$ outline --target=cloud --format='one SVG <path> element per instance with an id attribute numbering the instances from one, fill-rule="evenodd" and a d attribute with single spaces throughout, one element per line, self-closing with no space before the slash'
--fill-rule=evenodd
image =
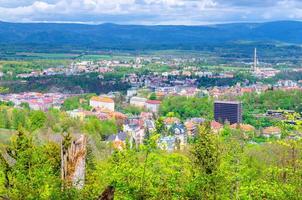
<path id="1" fill-rule="evenodd" d="M 0 0 L 0 20 L 4 21 L 25 22 L 36 22 L 40 21 L 47 22 L 72 22 L 95 23 L 111 22 L 125 24 L 200 24 L 251 21 L 284 20 L 289 19 L 302 20 L 302 3 L 298 0 Z"/>

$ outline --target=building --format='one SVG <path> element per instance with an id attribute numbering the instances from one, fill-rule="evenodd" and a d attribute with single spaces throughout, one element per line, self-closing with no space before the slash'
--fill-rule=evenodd
<path id="1" fill-rule="evenodd" d="M 138 97 L 132 97 L 130 100 L 130 104 L 134 106 L 142 108 L 144 107 L 147 100 L 146 98 Z"/>
<path id="2" fill-rule="evenodd" d="M 128 137 L 126 133 L 122 132 L 117 133 L 119 134 L 114 134 L 109 136 L 107 140 L 107 142 L 111 142 L 113 147 L 114 148 L 118 150 L 121 150 L 125 148 L 126 142 L 127 137 Z"/>
<path id="3" fill-rule="evenodd" d="M 241 123 L 242 121 L 242 106 L 241 102 L 221 101 L 215 101 L 214 106 L 214 115 L 215 121 L 223 123 L 228 122 L 231 124 Z"/>
<path id="4" fill-rule="evenodd" d="M 262 132 L 262 135 L 267 138 L 275 137 L 276 138 L 280 139 L 281 137 L 281 129 L 277 127 L 271 127 L 273 126 L 265 128 L 264 128 Z"/>
<path id="5" fill-rule="evenodd" d="M 137 95 L 137 89 L 136 88 L 132 88 L 128 90 L 127 91 L 127 97 L 132 97 L 136 95 Z"/>
<path id="6" fill-rule="evenodd" d="M 145 108 L 150 111 L 156 113 L 159 111 L 159 106 L 160 108 L 161 101 L 155 100 L 147 100 L 145 104 Z"/>
<path id="7" fill-rule="evenodd" d="M 111 98 L 107 97 L 103 97 L 95 96 L 90 99 L 90 106 L 93 108 L 98 108 L 107 109 L 113 112 L 115 109 L 115 104 L 114 102 Z"/>

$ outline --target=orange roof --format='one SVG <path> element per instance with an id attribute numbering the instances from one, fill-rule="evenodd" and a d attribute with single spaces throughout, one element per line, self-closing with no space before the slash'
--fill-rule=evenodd
<path id="1" fill-rule="evenodd" d="M 241 124 L 239 125 L 239 129 L 240 129 L 244 131 L 255 131 L 255 128 L 252 126 L 248 124 Z M 238 124 L 234 124 L 230 126 L 232 127 L 230 128 L 232 128 L 236 129 L 238 126 Z"/>
<path id="2" fill-rule="evenodd" d="M 274 127 L 270 126 L 272 127 L 268 127 L 264 129 L 263 130 L 263 134 L 268 135 L 276 134 L 280 134 L 281 133 L 281 129 L 277 127 Z"/>
<path id="3" fill-rule="evenodd" d="M 95 101 L 107 103 L 114 103 L 114 102 L 111 98 L 107 97 L 103 97 L 95 96 L 90 99 L 93 101 Z"/>
<path id="4" fill-rule="evenodd" d="M 214 121 L 212 121 L 211 124 L 211 128 L 217 130 L 221 129 L 223 126 L 223 125 L 218 122 Z"/>
<path id="5" fill-rule="evenodd" d="M 115 142 L 114 140 L 112 144 L 115 149 L 117 149 L 121 150 L 125 147 L 125 143 L 123 141 L 119 140 L 115 140 Z"/>
<path id="6" fill-rule="evenodd" d="M 194 129 L 195 125 L 193 122 L 189 121 L 184 123 L 186 124 L 185 125 L 188 130 L 190 130 Z"/>
<path id="7" fill-rule="evenodd" d="M 245 93 L 249 93 L 253 92 L 253 89 L 251 88 L 241 88 L 241 92 Z"/>
<path id="8" fill-rule="evenodd" d="M 174 117 L 167 117 L 169 118 L 165 118 L 164 121 L 167 125 L 168 124 L 179 123 L 180 121 L 178 118 Z"/>
<path id="9" fill-rule="evenodd" d="M 111 111 L 110 116 L 115 118 L 116 119 L 125 119 L 128 117 L 124 114 L 119 112 L 112 112 Z"/>

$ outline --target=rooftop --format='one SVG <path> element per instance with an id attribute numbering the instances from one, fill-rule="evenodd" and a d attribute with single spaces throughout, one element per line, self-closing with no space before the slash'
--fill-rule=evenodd
<path id="1" fill-rule="evenodd" d="M 162 102 L 158 100 L 147 100 L 146 103 L 151 104 L 160 104 Z"/>
<path id="2" fill-rule="evenodd" d="M 103 97 L 95 96 L 90 99 L 93 101 L 95 101 L 107 103 L 114 103 L 114 102 L 111 98 L 107 97 Z"/>
<path id="3" fill-rule="evenodd" d="M 241 102 L 239 101 L 216 101 L 213 103 L 218 103 L 231 104 L 241 104 Z"/>

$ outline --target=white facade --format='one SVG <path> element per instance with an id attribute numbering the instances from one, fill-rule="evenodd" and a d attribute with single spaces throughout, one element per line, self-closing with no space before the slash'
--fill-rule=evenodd
<path id="1" fill-rule="evenodd" d="M 144 107 L 147 100 L 146 98 L 138 97 L 132 97 L 130 100 L 130 104 L 135 106 L 143 108 Z"/>
<path id="2" fill-rule="evenodd" d="M 159 110 L 160 104 L 158 104 L 150 103 L 146 102 L 145 107 L 146 109 L 152 112 L 158 112 Z"/>
<path id="3" fill-rule="evenodd" d="M 101 97 L 94 97 L 90 99 L 90 106 L 93 108 L 102 108 L 107 109 L 113 112 L 115 109 L 115 105 L 113 100 L 109 98 Z"/>

